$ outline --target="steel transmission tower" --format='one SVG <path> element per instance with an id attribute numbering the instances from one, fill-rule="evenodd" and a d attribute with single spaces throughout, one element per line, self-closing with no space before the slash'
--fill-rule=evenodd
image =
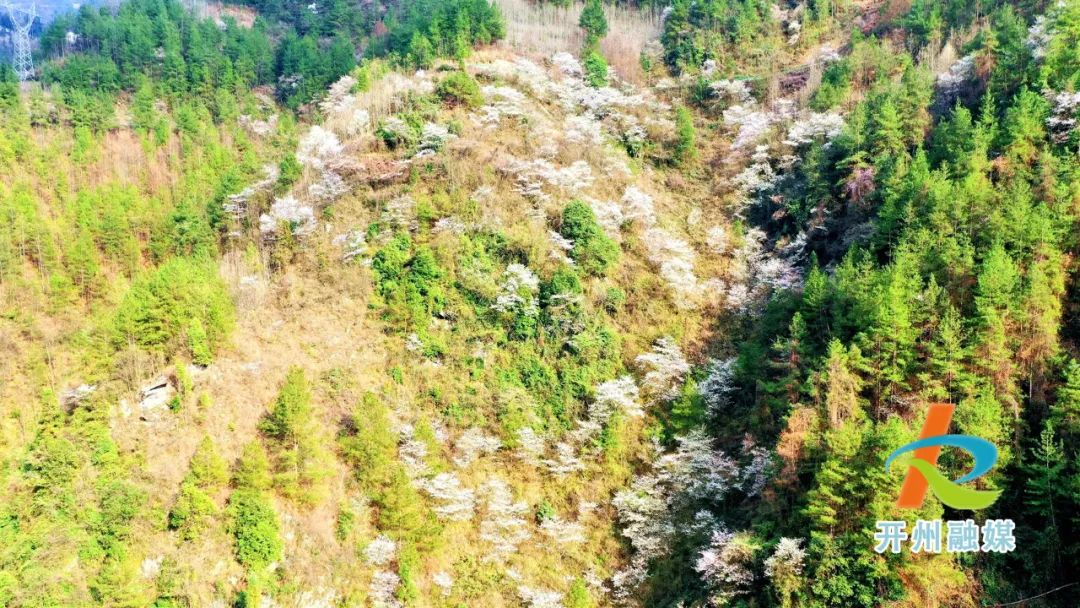
<path id="1" fill-rule="evenodd" d="M 34 75 L 34 69 L 31 50 L 30 33 L 31 28 L 36 18 L 36 6 L 32 3 L 26 8 L 18 7 L 5 1 L 2 5 L 7 12 L 11 20 L 14 33 L 14 44 L 13 67 L 20 81 L 30 80 Z"/>

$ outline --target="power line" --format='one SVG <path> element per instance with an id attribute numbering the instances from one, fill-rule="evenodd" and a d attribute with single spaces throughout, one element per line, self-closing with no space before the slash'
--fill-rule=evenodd
<path id="1" fill-rule="evenodd" d="M 1075 582 L 1064 585 L 1058 587 L 1037 595 L 1008 603 L 996 604 L 989 608 L 1002 608 L 1028 602 L 1051 594 L 1074 585 L 1078 583 Z"/>

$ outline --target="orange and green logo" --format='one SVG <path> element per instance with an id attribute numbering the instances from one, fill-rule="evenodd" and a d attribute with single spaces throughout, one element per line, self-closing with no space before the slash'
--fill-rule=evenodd
<path id="1" fill-rule="evenodd" d="M 950 404 L 936 403 L 931 405 L 919 439 L 894 450 L 885 461 L 886 472 L 894 461 L 908 467 L 897 504 L 899 508 L 915 509 L 921 507 L 928 489 L 933 491 L 942 503 L 955 509 L 974 510 L 986 508 L 999 497 L 1001 490 L 978 490 L 961 485 L 987 473 L 997 461 L 997 448 L 987 440 L 969 435 L 946 434 L 956 406 Z M 959 448 L 969 453 L 974 460 L 973 469 L 968 473 L 953 481 L 937 470 L 937 461 L 943 446 Z"/>

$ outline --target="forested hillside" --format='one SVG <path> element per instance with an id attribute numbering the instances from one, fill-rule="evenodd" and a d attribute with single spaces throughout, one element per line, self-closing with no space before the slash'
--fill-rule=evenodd
<path id="1" fill-rule="evenodd" d="M 40 39 L 34 83 L 0 69 L 0 606 L 226 607 L 439 606 L 858 607 L 1076 606 L 1080 528 L 1080 297 L 1075 276 L 1080 214 L 1080 0 L 905 2 L 697 0 L 619 4 L 472 0 L 256 2 L 191 9 L 171 0 L 129 0 L 112 9 L 88 6 L 48 23 Z M 973 511 L 948 507 L 932 491 L 918 510 L 896 508 L 906 466 L 885 467 L 890 452 L 916 439 L 934 402 L 956 405 L 949 433 L 985 438 L 997 448 L 996 466 L 967 487 L 1002 492 L 991 506 Z M 1015 551 L 876 552 L 879 520 L 1014 521 Z M 967 474 L 973 460 L 949 448 L 937 466 L 950 481 Z"/>

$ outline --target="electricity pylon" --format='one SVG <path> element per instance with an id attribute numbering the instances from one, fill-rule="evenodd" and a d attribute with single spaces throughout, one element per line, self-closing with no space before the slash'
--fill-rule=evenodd
<path id="1" fill-rule="evenodd" d="M 31 50 L 30 33 L 31 28 L 37 16 L 35 4 L 30 3 L 29 8 L 19 7 L 5 1 L 2 5 L 10 17 L 14 33 L 14 44 L 13 67 L 16 74 L 20 81 L 30 80 L 34 75 L 34 69 Z"/>

